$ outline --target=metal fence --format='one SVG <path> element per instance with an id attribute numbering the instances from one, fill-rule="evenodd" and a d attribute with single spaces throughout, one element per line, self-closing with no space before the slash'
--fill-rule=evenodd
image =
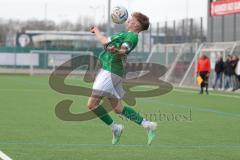
<path id="1" fill-rule="evenodd" d="M 205 42 L 206 40 L 207 28 L 207 19 L 202 17 L 198 18 L 182 19 L 178 20 L 166 21 L 154 23 L 151 23 L 149 30 L 144 32 L 140 33 L 139 38 L 139 43 L 136 50 L 142 52 L 149 52 L 151 51 L 154 44 L 167 44 L 188 43 L 198 43 Z M 119 32 L 120 31 L 124 29 L 124 26 L 118 25 L 113 25 L 112 28 L 111 33 Z"/>

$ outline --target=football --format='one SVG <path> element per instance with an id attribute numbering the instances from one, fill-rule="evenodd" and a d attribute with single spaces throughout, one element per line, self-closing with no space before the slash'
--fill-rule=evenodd
<path id="1" fill-rule="evenodd" d="M 113 8 L 111 12 L 111 17 L 113 22 L 117 24 L 121 24 L 125 22 L 128 18 L 128 12 L 126 8 L 121 6 L 117 6 Z"/>

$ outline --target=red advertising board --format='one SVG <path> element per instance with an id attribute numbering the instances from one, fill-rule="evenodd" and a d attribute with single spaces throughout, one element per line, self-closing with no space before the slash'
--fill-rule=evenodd
<path id="1" fill-rule="evenodd" d="M 219 1 L 211 2 L 211 10 L 210 12 L 211 16 L 218 16 L 232 14 L 236 13 L 240 13 L 240 0 L 217 0 Z"/>

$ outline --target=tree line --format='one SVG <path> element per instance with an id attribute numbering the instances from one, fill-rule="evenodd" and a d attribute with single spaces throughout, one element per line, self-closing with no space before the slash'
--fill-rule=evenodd
<path id="1" fill-rule="evenodd" d="M 40 20 L 36 19 L 22 20 L 15 20 L 11 19 L 7 20 L 4 19 L 0 19 L 0 46 L 2 46 L 6 44 L 9 38 L 13 38 L 16 34 L 20 32 L 24 32 L 28 30 L 33 30 L 52 31 L 89 31 L 89 29 L 93 24 L 94 26 L 94 20 L 90 17 L 80 17 L 75 23 L 67 20 L 57 23 L 55 21 L 51 20 Z M 102 31 L 106 31 L 106 23 L 101 23 L 103 24 L 98 24 L 98 26 Z"/>
<path id="2" fill-rule="evenodd" d="M 40 20 L 36 19 L 22 20 L 11 20 L 13 19 L 6 20 L 0 18 L 0 46 L 10 45 L 14 45 L 14 38 L 18 32 L 24 32 L 27 30 L 31 30 L 54 31 L 89 31 L 90 27 L 94 25 L 94 21 L 93 17 L 83 16 L 85 17 L 79 17 L 76 22 L 72 22 L 67 20 L 57 23 L 52 20 Z M 174 37 L 188 37 L 188 41 L 194 41 L 194 39 L 198 39 L 205 40 L 206 31 L 201 22 L 201 24 L 196 21 L 192 20 L 188 20 L 184 20 L 176 21 L 175 27 L 171 24 L 166 22 L 160 26 L 155 23 L 151 25 L 149 33 L 158 32 L 165 34 L 165 38 L 168 43 L 175 43 L 170 39 L 174 39 Z M 124 30 L 124 25 L 113 25 L 111 30 L 114 30 L 114 32 Z M 106 32 L 107 28 L 107 23 L 103 23 L 97 24 L 101 31 Z"/>

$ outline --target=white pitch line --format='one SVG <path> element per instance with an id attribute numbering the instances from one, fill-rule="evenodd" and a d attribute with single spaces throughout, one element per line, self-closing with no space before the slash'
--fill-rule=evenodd
<path id="1" fill-rule="evenodd" d="M 214 96 L 227 97 L 231 98 L 235 98 L 240 99 L 240 96 L 236 95 L 230 95 L 222 93 L 223 94 L 219 93 L 211 93 L 211 91 L 209 95 L 212 96 L 210 95 Z M 190 90 L 179 89 L 175 89 L 172 91 L 187 93 L 198 93 L 197 89 L 196 91 Z"/>
<path id="2" fill-rule="evenodd" d="M 4 153 L 0 150 L 0 159 L 3 160 L 13 160 L 9 157 Z"/>

